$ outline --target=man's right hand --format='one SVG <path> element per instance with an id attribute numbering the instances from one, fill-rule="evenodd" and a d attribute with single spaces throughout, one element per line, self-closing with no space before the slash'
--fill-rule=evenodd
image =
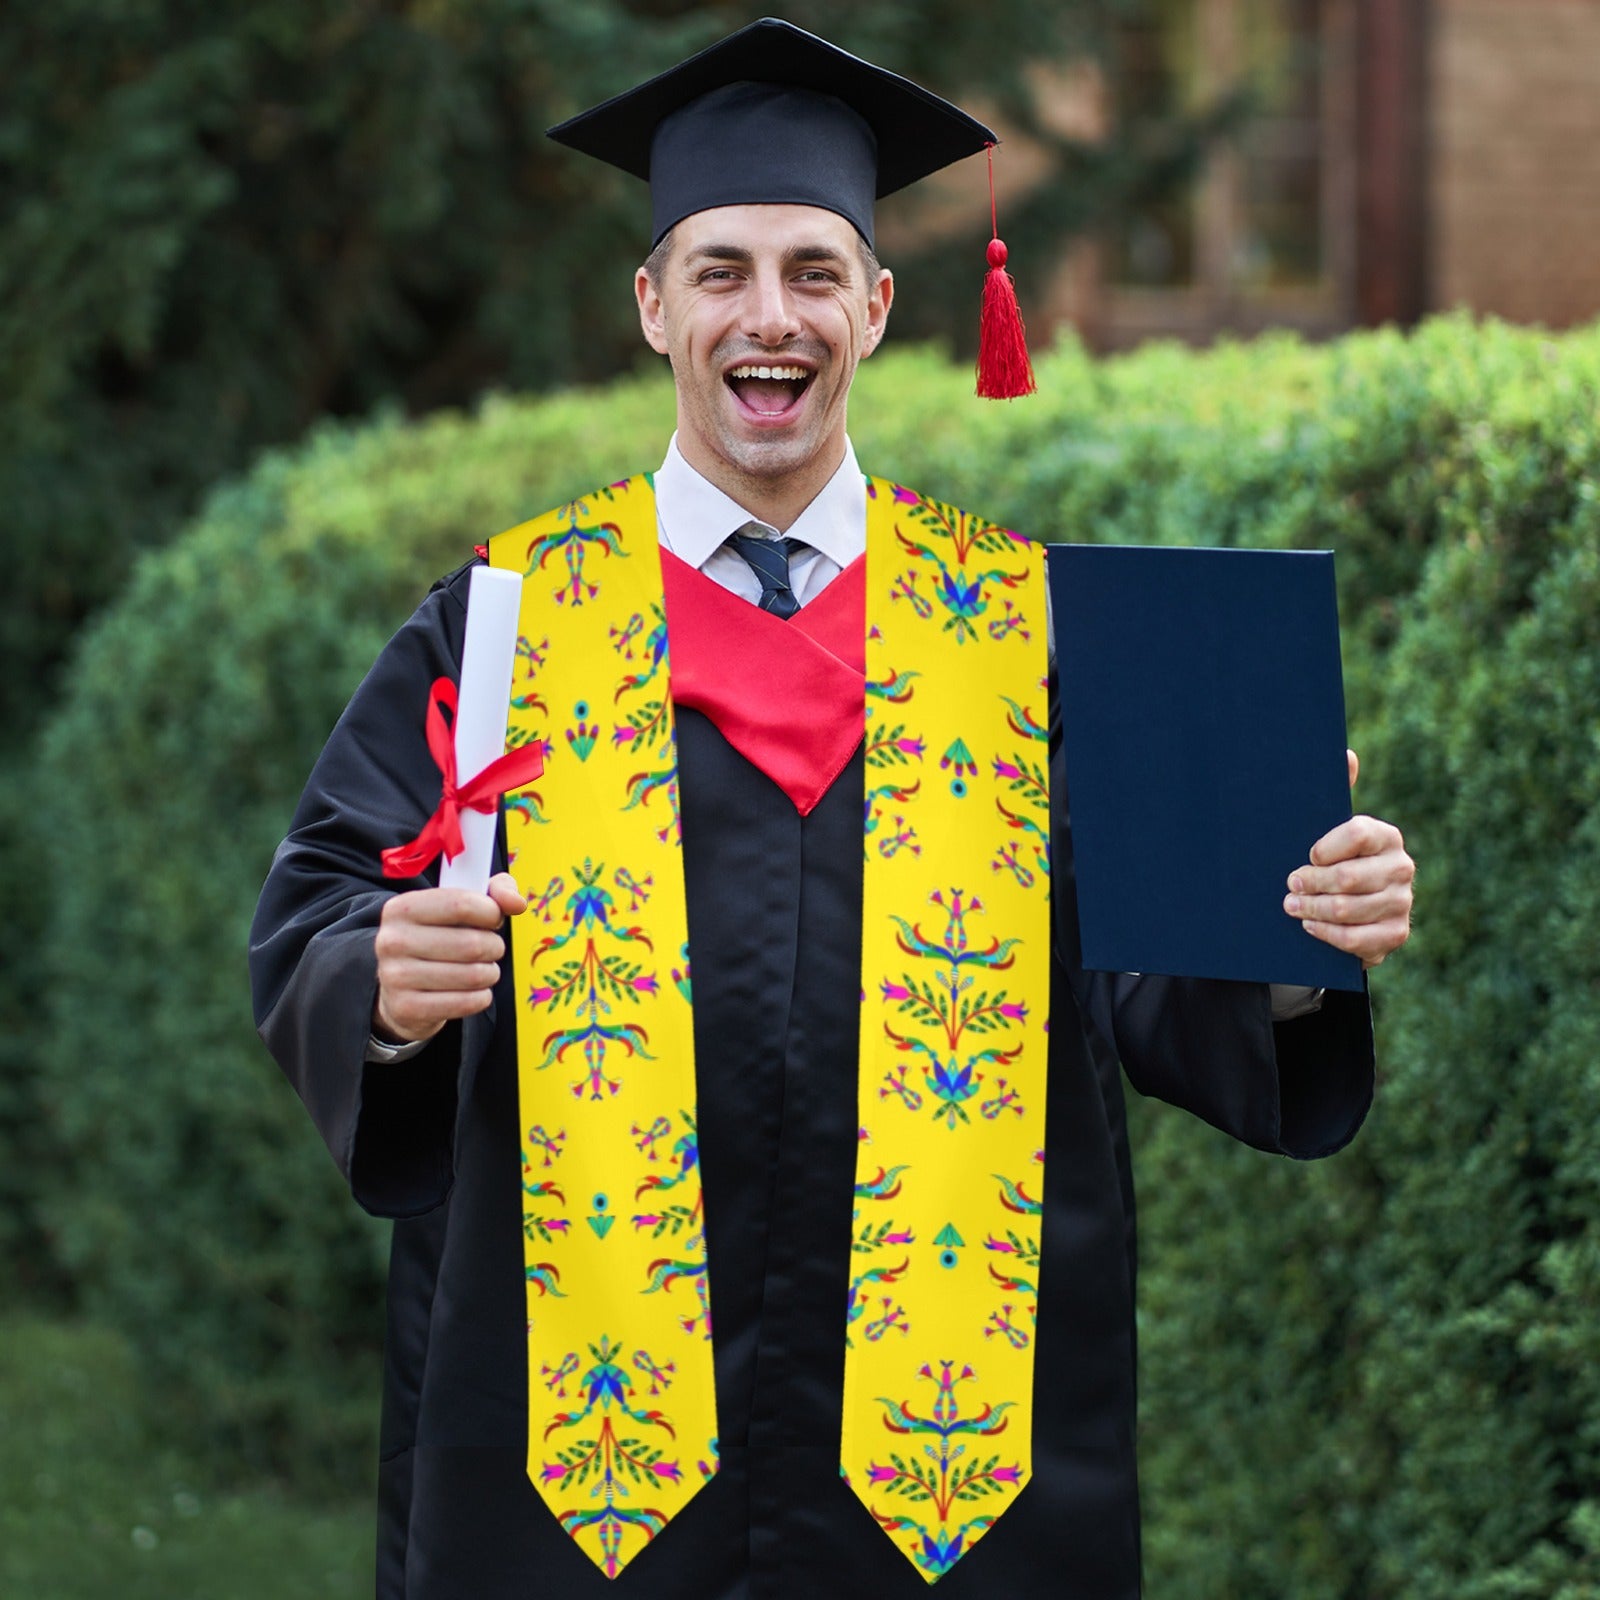
<path id="1" fill-rule="evenodd" d="M 425 889 L 398 894 L 384 904 L 376 937 L 378 988 L 371 1021 L 376 1037 L 393 1044 L 429 1040 L 449 1021 L 487 1010 L 507 946 L 498 931 L 506 916 L 522 913 L 528 903 L 509 874 L 502 873 L 491 879 L 485 896 L 460 889 Z"/>

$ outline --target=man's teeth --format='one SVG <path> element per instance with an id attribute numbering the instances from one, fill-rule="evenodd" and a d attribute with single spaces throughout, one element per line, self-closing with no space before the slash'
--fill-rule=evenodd
<path id="1" fill-rule="evenodd" d="M 734 379 L 769 379 L 803 381 L 809 375 L 806 369 L 795 366 L 761 366 L 748 365 L 734 368 L 728 375 Z"/>

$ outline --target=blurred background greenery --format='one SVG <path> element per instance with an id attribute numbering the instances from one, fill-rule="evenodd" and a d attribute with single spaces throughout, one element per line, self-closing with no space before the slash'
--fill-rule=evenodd
<path id="1" fill-rule="evenodd" d="M 543 145 L 542 127 L 760 14 L 752 6 L 542 0 L 31 0 L 0 12 L 0 492 L 10 570 L 0 634 L 0 1594 L 354 1596 L 368 1589 L 384 1238 L 345 1195 L 293 1096 L 254 1039 L 243 972 L 244 931 L 273 847 L 306 771 L 358 676 L 434 575 L 490 531 L 658 459 L 671 418 L 670 386 L 639 358 L 627 288 L 641 246 L 642 194 Z M 861 370 L 852 429 L 864 463 L 1043 537 L 1338 550 L 1352 740 L 1363 752 L 1362 804 L 1400 819 L 1423 866 L 1413 945 L 1376 982 L 1381 1095 L 1349 1152 L 1310 1169 L 1267 1161 L 1162 1108 L 1136 1108 L 1142 1186 L 1142 1432 L 1153 1600 L 1501 1600 L 1600 1597 L 1600 329 L 1556 335 L 1463 316 L 1311 343 L 1287 334 L 1103 355 L 1161 326 L 1197 339 L 1289 323 L 1316 336 L 1411 304 L 1405 254 L 1349 259 L 1338 228 L 1340 49 L 1418 6 L 1105 0 L 1052 7 L 812 3 L 791 18 L 983 106 L 1013 132 L 1022 179 L 1003 192 L 1003 225 L 1035 331 L 1055 326 L 1037 399 L 978 407 L 963 341 L 973 323 L 987 216 L 981 167 L 883 220 L 900 284 L 892 348 Z"/>

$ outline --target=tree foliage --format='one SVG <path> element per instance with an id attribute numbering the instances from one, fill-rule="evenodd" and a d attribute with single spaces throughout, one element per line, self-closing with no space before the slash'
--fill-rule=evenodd
<path id="1" fill-rule="evenodd" d="M 204 488 L 326 414 L 357 415 L 396 401 L 413 414 L 467 402 L 492 385 L 533 391 L 626 370 L 640 347 L 627 284 L 646 245 L 642 186 L 544 140 L 544 127 L 667 65 L 760 14 L 756 5 L 659 0 L 393 0 L 270 0 L 242 7 L 199 7 L 190 0 L 23 0 L 0 13 L 0 362 L 0 495 L 8 509 L 11 574 L 0 646 L 0 707 L 12 736 L 32 724 L 40 704 L 40 670 L 54 668 L 78 622 L 116 589 L 137 552 L 168 537 Z M 1000 0 L 981 10 L 942 0 L 915 7 L 795 0 L 790 17 L 949 91 L 983 95 L 1057 152 L 1060 170 L 1018 224 L 1037 236 L 1060 233 L 1168 171 L 1182 134 L 1146 160 L 1120 145 L 1095 152 L 1054 135 L 1033 113 L 1027 65 L 1093 49 L 1127 0 L 1086 0 L 1041 11 L 1022 0 Z M 983 267 L 981 247 L 968 251 L 959 291 L 970 303 Z M 988 217 L 975 189 L 973 229 Z"/>

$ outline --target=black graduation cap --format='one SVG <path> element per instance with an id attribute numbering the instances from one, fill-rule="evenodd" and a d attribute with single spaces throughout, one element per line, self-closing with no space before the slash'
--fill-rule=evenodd
<path id="1" fill-rule="evenodd" d="M 994 132 L 944 99 L 783 20 L 768 18 L 752 23 L 669 70 L 549 130 L 550 138 L 650 181 L 654 244 L 682 218 L 702 210 L 734 204 L 785 203 L 817 206 L 843 215 L 869 244 L 873 242 L 873 201 L 998 141 Z"/>

